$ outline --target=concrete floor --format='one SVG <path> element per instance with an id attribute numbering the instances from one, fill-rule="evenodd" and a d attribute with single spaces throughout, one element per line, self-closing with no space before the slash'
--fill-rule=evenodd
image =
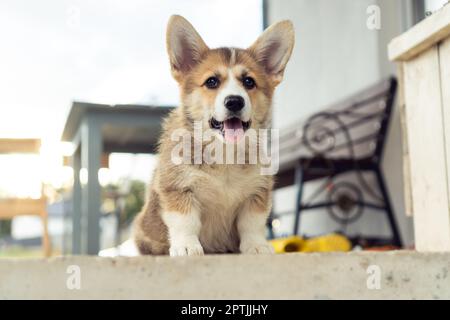
<path id="1" fill-rule="evenodd" d="M 0 299 L 202 299 L 450 299 L 450 253 L 422 253 L 403 251 L 384 253 L 354 252 L 350 253 L 308 254 L 296 253 L 270 256 L 222 255 L 178 258 L 162 257 L 106 258 L 80 256 L 46 259 L 0 259 Z"/>

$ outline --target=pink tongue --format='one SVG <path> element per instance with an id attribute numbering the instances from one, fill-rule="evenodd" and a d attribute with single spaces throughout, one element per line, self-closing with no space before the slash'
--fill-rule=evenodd
<path id="1" fill-rule="evenodd" d="M 226 141 L 231 142 L 236 142 L 244 136 L 244 132 L 241 119 L 235 118 L 230 118 L 232 119 L 225 120 L 224 123 L 224 129 L 225 133 L 224 136 Z"/>

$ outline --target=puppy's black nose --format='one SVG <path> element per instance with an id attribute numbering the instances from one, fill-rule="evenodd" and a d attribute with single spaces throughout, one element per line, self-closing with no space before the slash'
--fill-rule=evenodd
<path id="1" fill-rule="evenodd" d="M 230 95 L 225 98 L 224 103 L 225 107 L 229 110 L 233 112 L 237 112 L 241 110 L 244 106 L 245 103 L 243 98 L 241 96 L 235 95 Z"/>

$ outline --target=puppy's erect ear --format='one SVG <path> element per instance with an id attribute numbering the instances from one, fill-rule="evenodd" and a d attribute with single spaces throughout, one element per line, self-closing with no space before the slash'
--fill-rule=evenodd
<path id="1" fill-rule="evenodd" d="M 209 49 L 200 36 L 190 23 L 184 18 L 174 14 L 169 20 L 167 28 L 166 39 L 167 48 L 168 52 L 173 75 L 178 80 L 181 75 L 189 70 L 199 62 L 204 52 Z"/>
<path id="2" fill-rule="evenodd" d="M 251 47 L 248 49 L 271 77 L 275 85 L 279 84 L 283 78 L 284 70 L 293 50 L 295 39 L 295 35 L 292 21 L 286 20 L 277 23 L 267 28 Z"/>

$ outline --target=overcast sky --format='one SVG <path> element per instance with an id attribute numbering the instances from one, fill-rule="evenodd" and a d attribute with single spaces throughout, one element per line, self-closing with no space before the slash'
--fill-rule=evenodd
<path id="1" fill-rule="evenodd" d="M 38 1 L 20 0 L 1 0 L 0 8 L 0 137 L 39 137 L 44 138 L 59 136 L 61 132 L 72 101 L 77 100 L 102 103 L 176 104 L 178 100 L 178 90 L 170 75 L 164 43 L 166 23 L 171 14 L 180 14 L 190 20 L 211 47 L 227 45 L 246 47 L 254 41 L 262 28 L 261 0 L 107 0 L 42 0 Z"/>

